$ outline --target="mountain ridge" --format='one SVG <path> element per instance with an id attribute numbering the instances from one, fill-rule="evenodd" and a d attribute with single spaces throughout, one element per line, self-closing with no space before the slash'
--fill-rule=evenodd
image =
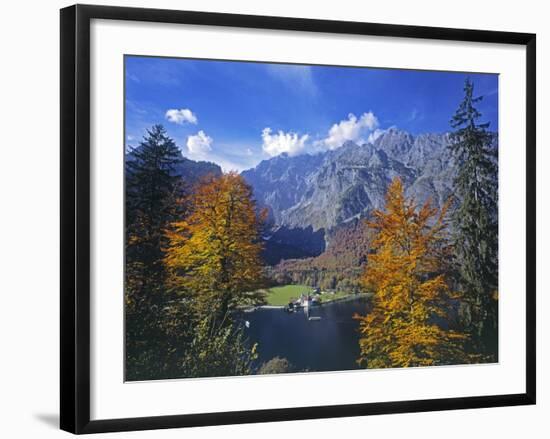
<path id="1" fill-rule="evenodd" d="M 352 221 L 367 217 L 373 209 L 384 209 L 387 186 L 395 176 L 402 179 L 408 197 L 413 197 L 417 203 L 423 203 L 429 199 L 440 208 L 454 192 L 453 183 L 456 171 L 455 161 L 448 147 L 451 142 L 450 133 L 427 133 L 414 135 L 396 128 L 389 128 L 372 143 L 359 144 L 347 141 L 339 148 L 315 154 L 305 154 L 297 156 L 282 155 L 262 161 L 254 168 L 245 170 L 241 174 L 252 188 L 259 207 L 267 207 L 269 211 L 269 226 L 279 245 L 301 246 L 292 230 L 299 230 L 305 236 L 300 241 L 307 242 L 309 237 L 316 242 L 314 248 L 303 248 L 305 257 L 314 256 L 324 251 L 336 229 Z M 319 233 L 324 235 L 325 246 L 318 246 Z"/>
<path id="2" fill-rule="evenodd" d="M 406 131 L 390 128 L 373 142 L 360 145 L 353 142 L 346 142 L 339 148 L 312 155 L 280 156 L 260 162 L 255 168 L 240 173 L 252 187 L 258 203 L 270 210 L 270 218 L 274 225 L 292 227 L 313 227 L 313 230 L 329 229 L 359 216 L 367 214 L 371 209 L 383 207 L 387 186 L 394 177 L 399 176 L 414 195 L 420 195 L 423 202 L 425 198 L 422 193 L 428 190 L 430 196 L 436 195 L 437 205 L 448 191 L 448 186 L 439 181 L 434 185 L 432 180 L 447 168 L 445 164 L 452 160 L 446 147 L 449 143 L 449 133 L 430 133 L 414 136 Z"/>

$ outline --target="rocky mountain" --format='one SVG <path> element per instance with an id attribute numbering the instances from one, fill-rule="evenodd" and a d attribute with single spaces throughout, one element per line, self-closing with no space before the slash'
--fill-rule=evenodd
<path id="1" fill-rule="evenodd" d="M 253 188 L 256 199 L 262 206 L 268 208 L 270 215 L 270 219 L 274 224 L 285 225 L 284 212 L 299 203 L 304 196 L 306 191 L 311 186 L 307 179 L 317 171 L 323 162 L 324 158 L 323 154 L 313 155 L 302 155 L 291 157 L 285 153 L 259 163 L 255 168 L 243 171 L 241 175 Z"/>
<path id="2" fill-rule="evenodd" d="M 303 250 L 303 257 L 320 254 L 325 248 L 335 230 L 341 226 L 366 216 L 374 209 L 384 208 L 386 188 L 396 175 L 402 179 L 408 196 L 413 196 L 420 204 L 429 198 L 440 207 L 453 192 L 452 185 L 455 171 L 454 161 L 447 147 L 450 141 L 449 134 L 424 134 L 416 136 L 392 127 L 370 144 L 359 145 L 349 141 L 337 149 L 313 155 L 286 156 L 282 155 L 262 162 L 255 168 L 245 171 L 241 174 L 253 188 L 258 204 L 270 209 L 271 231 L 270 240 L 278 245 Z"/>
<path id="3" fill-rule="evenodd" d="M 327 153 L 321 166 L 307 178 L 308 187 L 304 195 L 298 203 L 281 213 L 283 224 L 292 227 L 306 227 L 311 225 L 314 230 L 328 230 L 338 225 L 367 214 L 373 208 L 383 208 L 385 194 L 387 186 L 393 177 L 400 176 L 407 185 L 411 185 L 415 177 L 415 171 L 407 167 L 401 162 L 391 157 L 382 149 L 378 149 L 371 144 L 359 145 L 348 143 L 338 149 Z"/>

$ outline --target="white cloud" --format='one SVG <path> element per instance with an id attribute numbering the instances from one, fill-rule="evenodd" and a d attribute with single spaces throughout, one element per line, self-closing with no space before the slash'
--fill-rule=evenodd
<path id="1" fill-rule="evenodd" d="M 186 109 L 171 109 L 167 110 L 165 116 L 168 121 L 178 124 L 190 123 L 191 124 L 197 124 L 198 120 L 195 114 L 189 109 L 185 108 Z"/>
<path id="2" fill-rule="evenodd" d="M 369 134 L 367 141 L 368 139 L 368 143 L 373 143 L 383 134 L 388 130 L 382 129 L 378 129 L 378 128 Z"/>
<path id="3" fill-rule="evenodd" d="M 380 125 L 377 118 L 371 111 L 363 113 L 359 118 L 352 113 L 348 113 L 348 118 L 332 125 L 328 132 L 326 137 L 318 140 L 312 140 L 309 134 L 301 135 L 295 132 L 285 132 L 281 130 L 275 133 L 268 127 L 263 129 L 262 134 L 262 150 L 270 156 L 276 156 L 283 153 L 287 153 L 290 155 L 296 155 L 306 153 L 316 153 L 327 150 L 331 150 L 339 148 L 347 141 L 352 141 L 358 144 L 372 143 L 386 131 L 377 127 Z"/>
<path id="4" fill-rule="evenodd" d="M 379 123 L 375 115 L 371 111 L 363 113 L 358 119 L 353 113 L 349 113 L 348 118 L 334 124 L 330 129 L 326 138 L 318 143 L 318 146 L 322 145 L 329 149 L 335 149 L 340 147 L 347 141 L 352 141 L 360 144 L 371 140 L 371 136 L 379 136 L 383 130 L 377 130 Z"/>
<path id="5" fill-rule="evenodd" d="M 203 157 L 212 150 L 213 139 L 204 133 L 201 129 L 196 135 L 192 135 L 188 136 L 187 142 L 187 146 L 189 154 L 196 157 Z"/>
<path id="6" fill-rule="evenodd" d="M 271 156 L 276 156 L 282 153 L 287 153 L 290 155 L 296 155 L 305 152 L 306 143 L 309 138 L 308 133 L 301 136 L 293 132 L 284 133 L 281 129 L 278 133 L 272 134 L 272 129 L 268 127 L 263 129 L 262 134 L 263 145 L 262 146 L 264 152 Z"/>

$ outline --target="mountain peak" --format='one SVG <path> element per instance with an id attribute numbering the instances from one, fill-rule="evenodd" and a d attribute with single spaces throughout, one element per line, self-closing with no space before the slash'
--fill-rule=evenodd
<path id="1" fill-rule="evenodd" d="M 256 168 L 245 171 L 241 174 L 253 188 L 259 207 L 267 207 L 270 212 L 270 222 L 274 229 L 283 225 L 289 233 L 281 234 L 279 244 L 299 248 L 308 255 L 313 249 L 303 247 L 291 232 L 295 232 L 304 236 L 321 232 L 327 236 L 352 218 L 366 217 L 374 209 L 384 209 L 387 188 L 394 177 L 400 177 L 409 196 L 421 201 L 431 198 L 438 206 L 445 202 L 451 192 L 451 186 L 454 178 L 451 153 L 447 147 L 450 141 L 448 134 L 423 134 L 415 136 L 398 128 L 389 128 L 375 142 L 359 145 L 348 140 L 339 148 L 312 155 L 305 154 L 264 160 Z"/>
<path id="2" fill-rule="evenodd" d="M 414 142 L 414 138 L 412 134 L 394 127 L 392 127 L 383 133 L 375 140 L 374 145 L 377 149 L 380 149 L 387 153 L 389 157 L 404 162 L 404 158 L 411 148 Z"/>

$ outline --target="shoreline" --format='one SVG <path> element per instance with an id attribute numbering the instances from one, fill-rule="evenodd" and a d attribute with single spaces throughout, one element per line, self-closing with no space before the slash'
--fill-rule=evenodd
<path id="1" fill-rule="evenodd" d="M 344 302 L 364 298 L 368 298 L 372 297 L 373 293 L 359 293 L 331 300 L 325 302 L 321 302 L 317 304 L 312 306 L 314 308 L 328 305 L 340 302 Z M 253 312 L 257 310 L 264 309 L 285 309 L 288 305 L 269 305 L 260 305 L 252 307 L 244 308 L 241 310 L 244 312 Z M 304 308 L 303 306 L 299 306 L 298 309 Z"/>

